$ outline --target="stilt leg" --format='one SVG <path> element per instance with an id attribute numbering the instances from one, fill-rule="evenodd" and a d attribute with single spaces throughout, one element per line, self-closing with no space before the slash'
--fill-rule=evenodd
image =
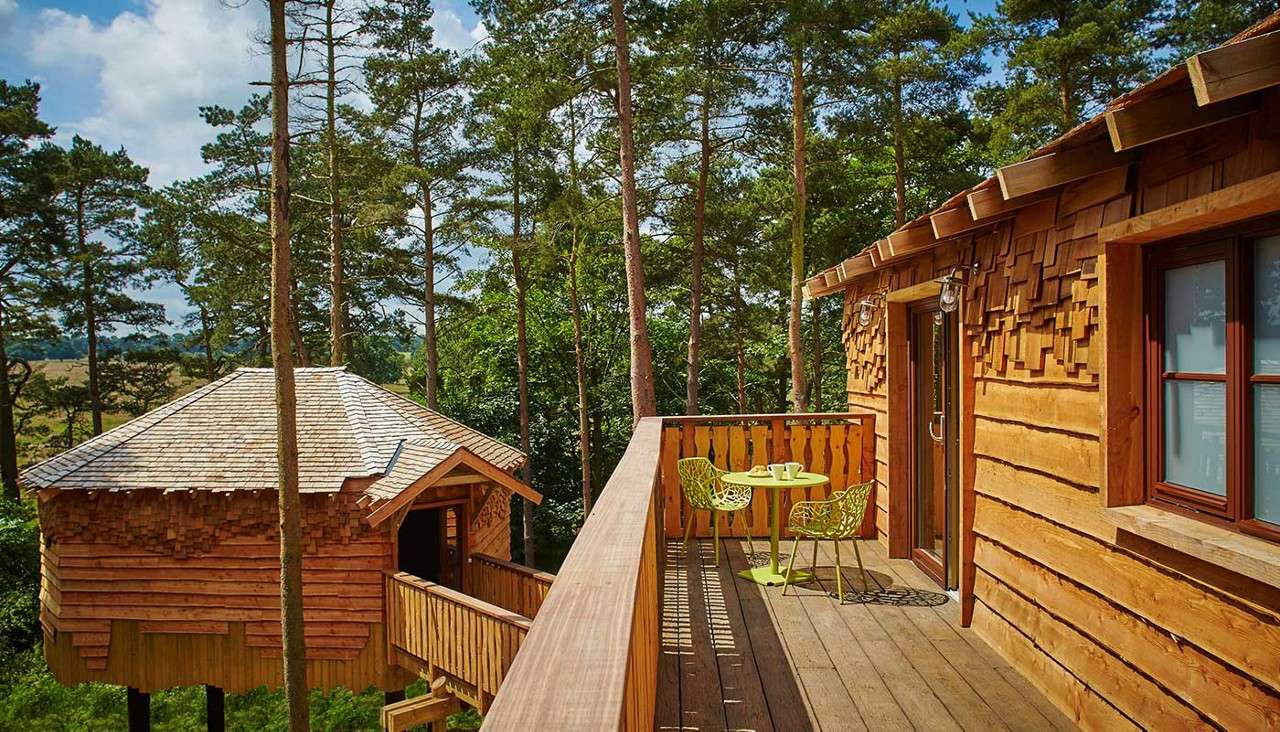
<path id="1" fill-rule="evenodd" d="M 206 697 L 206 715 L 208 732 L 225 732 L 225 696 L 222 688 L 211 685 L 205 685 Z"/>
<path id="2" fill-rule="evenodd" d="M 144 693 L 133 687 L 127 687 L 127 703 L 129 732 L 150 732 L 150 714 L 149 693 Z"/>
<path id="3" fill-rule="evenodd" d="M 840 551 L 839 540 L 834 540 L 835 548 L 836 580 L 837 593 L 840 604 L 844 604 L 844 596 L 842 582 L 842 572 L 840 558 Z"/>
<path id="4" fill-rule="evenodd" d="M 800 536 L 797 534 L 793 542 L 793 546 L 789 560 L 788 567 L 784 577 L 783 589 L 782 594 L 785 595 L 794 565 L 799 542 Z"/>

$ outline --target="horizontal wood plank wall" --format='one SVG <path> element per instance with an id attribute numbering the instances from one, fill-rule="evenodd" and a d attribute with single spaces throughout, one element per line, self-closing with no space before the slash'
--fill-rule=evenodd
<path id="1" fill-rule="evenodd" d="M 530 627 L 529 618 L 450 589 L 403 573 L 387 572 L 386 579 L 388 645 L 400 665 L 431 677 L 444 674 L 461 685 L 454 690 L 484 710 L 498 690 Z"/>
<path id="2" fill-rule="evenodd" d="M 530 618 L 535 617 L 554 579 L 553 575 L 483 554 L 477 554 L 470 557 L 470 578 L 469 593 L 478 599 Z"/>
<path id="3" fill-rule="evenodd" d="M 1100 443 L 1104 406 L 1099 395 L 1102 344 L 1096 232 L 1101 226 L 1280 169 L 1280 93 L 1272 92 L 1259 113 L 1146 147 L 1127 176 L 1102 175 L 1065 186 L 1056 198 L 1024 210 L 1013 219 L 858 280 L 846 291 L 845 322 L 849 406 L 886 413 L 887 398 L 884 375 L 886 354 L 882 323 L 858 329 L 854 304 L 870 293 L 906 287 L 946 273 L 955 261 L 980 263 L 966 295 L 962 314 L 974 366 L 975 609 L 972 623 L 976 631 L 1081 725 L 1088 729 L 1176 728 L 1280 729 L 1280 611 L 1271 595 L 1251 594 L 1182 563 L 1119 541 L 1116 528 L 1106 517 L 1100 490 L 1105 465 Z M 877 471 L 883 488 L 887 465 Z"/>
<path id="4" fill-rule="evenodd" d="M 79 656 L 48 652 L 50 668 L 63 684 L 87 679 L 143 687 L 143 681 L 131 676 L 144 658 L 149 666 L 140 678 L 160 689 L 186 683 L 209 683 L 231 690 L 280 683 L 279 548 L 274 532 L 275 498 L 250 494 L 191 496 L 189 503 L 170 496 L 127 495 L 133 523 L 106 535 L 92 517 L 113 515 L 120 496 L 76 495 L 67 491 L 41 507 L 43 533 L 48 539 L 42 544 L 41 623 L 60 650 L 66 637 Z M 393 552 L 388 527 L 369 528 L 351 494 L 304 496 L 304 628 L 308 660 L 332 662 L 316 667 L 319 680 L 341 678 L 340 684 L 361 689 L 388 679 L 384 645 L 373 640 L 382 623 L 382 572 L 391 566 Z M 195 678 L 189 672 L 192 666 L 211 675 Z M 242 655 L 248 668 L 236 669 L 234 659 Z M 73 517 L 84 517 L 89 525 L 79 527 Z M 114 637 L 120 628 L 128 629 L 124 640 Z M 335 671 L 344 663 L 353 664 L 349 672 Z"/>
<path id="5" fill-rule="evenodd" d="M 683 498 L 676 466 L 678 458 L 706 456 L 720 469 L 740 472 L 756 465 L 792 461 L 800 462 L 809 470 L 830 476 L 830 482 L 823 486 L 782 490 L 781 507 L 784 521 L 795 501 L 820 500 L 852 484 L 873 478 L 876 455 L 876 414 L 869 410 L 857 410 L 850 413 L 834 414 L 708 416 L 666 418 L 662 439 L 662 503 L 665 513 L 665 529 L 667 538 L 682 538 L 690 507 Z M 755 491 L 750 509 L 750 534 L 755 538 L 769 537 L 769 490 Z M 746 537 L 747 528 L 741 519 L 720 516 L 720 536 Z M 708 538 L 714 535 L 707 511 L 695 511 L 693 516 L 695 537 Z M 869 515 L 866 525 L 869 537 L 875 519 Z"/>

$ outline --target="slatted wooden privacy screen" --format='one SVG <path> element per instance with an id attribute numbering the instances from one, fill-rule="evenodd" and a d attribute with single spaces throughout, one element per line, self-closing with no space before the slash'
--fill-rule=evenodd
<path id="1" fill-rule="evenodd" d="M 553 575 L 483 554 L 475 554 L 470 557 L 470 594 L 486 602 L 530 618 L 535 617 L 554 580 Z"/>
<path id="2" fill-rule="evenodd" d="M 802 463 L 806 470 L 830 476 L 830 483 L 820 487 L 783 490 L 781 506 L 785 533 L 785 519 L 794 501 L 824 499 L 832 493 L 875 476 L 875 417 L 873 412 L 801 414 L 665 417 L 662 442 L 662 497 L 665 515 L 665 535 L 670 538 L 682 537 L 690 507 L 683 498 L 676 466 L 678 458 L 706 456 L 719 468 L 732 471 L 748 470 L 754 465 L 793 461 Z M 750 534 L 758 539 L 769 537 L 768 491 L 760 490 L 752 497 Z M 711 537 L 713 533 L 708 512 L 697 510 L 694 514 L 694 537 Z M 720 536 L 746 536 L 744 522 L 721 516 Z M 874 536 L 874 510 L 869 510 L 862 535 Z M 875 506 L 874 492 L 868 505 Z"/>
<path id="3" fill-rule="evenodd" d="M 450 685 L 459 696 L 485 710 L 497 691 L 530 627 L 529 619 L 451 589 L 402 573 L 386 572 L 387 639 L 389 655 L 397 659 L 402 666 L 433 675 L 442 673 L 462 684 L 462 688 Z"/>

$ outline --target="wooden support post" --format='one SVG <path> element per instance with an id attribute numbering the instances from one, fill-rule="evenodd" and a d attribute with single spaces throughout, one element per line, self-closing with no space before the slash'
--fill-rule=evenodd
<path id="1" fill-rule="evenodd" d="M 127 712 L 129 732 L 151 732 L 149 693 L 140 692 L 137 688 L 129 686 L 127 690 Z"/>
<path id="2" fill-rule="evenodd" d="M 208 732 L 225 732 L 225 695 L 223 689 L 217 686 L 205 684 L 206 698 L 206 708 L 207 728 Z"/>

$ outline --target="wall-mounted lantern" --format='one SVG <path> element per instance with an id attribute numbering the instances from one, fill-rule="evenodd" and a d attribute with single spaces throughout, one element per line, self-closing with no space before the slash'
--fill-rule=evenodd
<path id="1" fill-rule="evenodd" d="M 978 265 L 974 263 L 966 266 L 957 266 L 946 276 L 939 280 L 941 287 L 939 294 L 939 306 L 942 311 L 948 313 L 953 312 L 957 309 L 962 298 L 964 288 L 968 285 L 968 279 L 971 273 L 976 273 Z"/>
<path id="2" fill-rule="evenodd" d="M 866 327 L 872 324 L 879 309 L 879 295 L 872 295 L 862 299 L 857 305 L 857 322 L 860 327 Z"/>

